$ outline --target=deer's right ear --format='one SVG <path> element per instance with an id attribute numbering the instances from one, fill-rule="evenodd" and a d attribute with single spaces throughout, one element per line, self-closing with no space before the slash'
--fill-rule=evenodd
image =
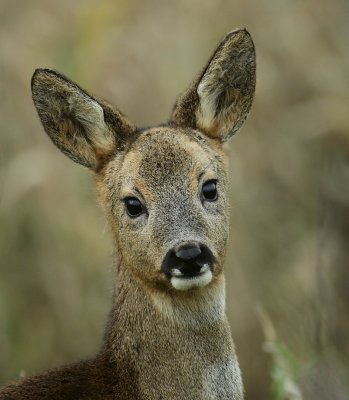
<path id="1" fill-rule="evenodd" d="M 178 100 L 173 111 L 171 122 L 179 126 L 188 127 L 200 130 L 210 137 L 224 141 L 231 137 L 241 126 L 245 120 L 251 107 L 254 95 L 256 78 L 255 73 L 256 65 L 254 44 L 250 35 L 245 29 L 238 29 L 228 34 L 219 45 L 201 74 Z"/>
<path id="2" fill-rule="evenodd" d="M 97 169 L 101 162 L 116 151 L 122 144 L 136 129 L 120 112 L 113 110 L 110 106 L 95 99 L 74 83 L 62 75 L 54 71 L 46 69 L 37 69 L 32 78 L 32 92 L 33 100 L 45 131 L 57 147 L 65 154 L 75 161 L 92 169 Z"/>

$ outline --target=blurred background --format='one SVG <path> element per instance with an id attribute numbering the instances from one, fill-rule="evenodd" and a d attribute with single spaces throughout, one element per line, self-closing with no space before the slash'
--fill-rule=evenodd
<path id="1" fill-rule="evenodd" d="M 43 131 L 31 100 L 30 81 L 34 68 L 44 66 L 59 70 L 90 91 L 116 105 L 140 126 L 166 121 L 176 97 L 202 68 L 216 45 L 227 32 L 237 27 L 247 27 L 254 39 L 257 52 L 257 89 L 254 105 L 247 122 L 230 143 L 231 211 L 231 236 L 227 262 L 228 312 L 243 374 L 247 400 L 348 399 L 349 387 L 349 88 L 349 3 L 344 0 L 235 0 L 146 1 L 134 0 L 20 1 L 0 0 L 0 383 L 93 354 L 99 346 L 111 300 L 113 271 L 111 238 L 103 214 L 97 205 L 92 178 L 87 170 L 74 164 L 54 147 Z"/>

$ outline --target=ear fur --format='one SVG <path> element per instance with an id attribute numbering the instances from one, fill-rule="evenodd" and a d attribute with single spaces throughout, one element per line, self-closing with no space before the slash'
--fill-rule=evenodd
<path id="1" fill-rule="evenodd" d="M 93 169 L 97 169 L 102 160 L 112 154 L 126 137 L 135 131 L 135 127 L 119 112 L 113 110 L 105 103 L 96 100 L 77 85 L 62 75 L 54 71 L 46 69 L 37 69 L 32 78 L 32 92 L 33 100 L 42 123 L 45 130 L 56 146 L 65 154 L 76 162 Z"/>
<path id="2" fill-rule="evenodd" d="M 256 67 L 254 44 L 250 35 L 245 29 L 239 29 L 229 33 L 219 45 L 201 74 L 178 100 L 174 108 L 172 116 L 172 122 L 177 125 L 201 130 L 208 136 L 224 141 L 231 137 L 242 125 L 248 114 L 252 104 L 255 88 L 256 77 L 255 73 Z"/>

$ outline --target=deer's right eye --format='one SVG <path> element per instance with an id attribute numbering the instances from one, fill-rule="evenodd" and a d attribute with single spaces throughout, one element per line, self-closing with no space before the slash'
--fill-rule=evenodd
<path id="1" fill-rule="evenodd" d="M 137 198 L 131 197 L 127 197 L 124 201 L 128 215 L 132 218 L 138 217 L 140 215 L 144 212 L 144 208 L 142 204 Z"/>

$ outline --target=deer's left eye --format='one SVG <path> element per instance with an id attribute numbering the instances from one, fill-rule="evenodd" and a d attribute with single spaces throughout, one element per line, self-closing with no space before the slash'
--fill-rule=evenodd
<path id="1" fill-rule="evenodd" d="M 213 201 L 217 200 L 218 196 L 217 189 L 217 181 L 215 180 L 210 180 L 206 182 L 205 182 L 202 187 L 202 195 L 204 200 L 209 201 Z"/>

